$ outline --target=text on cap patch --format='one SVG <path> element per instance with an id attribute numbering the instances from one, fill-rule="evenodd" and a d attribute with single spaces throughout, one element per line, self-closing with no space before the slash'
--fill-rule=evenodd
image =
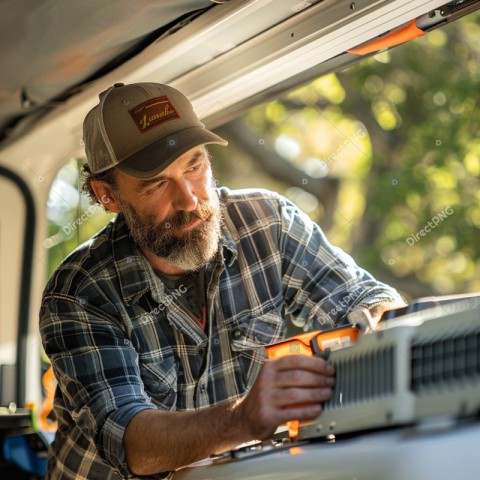
<path id="1" fill-rule="evenodd" d="M 129 112 L 138 128 L 143 133 L 151 129 L 173 120 L 180 118 L 180 117 L 167 96 L 163 96 L 151 99 L 133 108 Z"/>

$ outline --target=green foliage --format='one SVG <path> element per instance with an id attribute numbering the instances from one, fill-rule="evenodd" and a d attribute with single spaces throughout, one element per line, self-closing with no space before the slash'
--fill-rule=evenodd
<path id="1" fill-rule="evenodd" d="M 107 214 L 99 205 L 93 205 L 86 194 L 82 193 L 81 186 L 81 176 L 80 172 L 83 161 L 72 158 L 60 171 L 51 188 L 47 207 L 48 227 L 48 237 L 43 243 L 48 252 L 48 258 L 47 279 L 51 276 L 62 260 L 79 245 L 86 241 L 97 232 L 112 218 L 111 214 Z"/>
<path id="2" fill-rule="evenodd" d="M 254 131 L 277 149 L 279 155 L 309 174 L 334 176 L 342 180 L 335 211 L 335 223 L 327 233 L 331 241 L 352 252 L 359 263 L 380 277 L 396 285 L 408 296 L 480 290 L 480 247 L 476 241 L 480 224 L 480 141 L 478 137 L 480 125 L 480 71 L 479 14 L 474 14 L 409 43 L 366 59 L 344 72 L 328 75 L 246 115 L 244 119 Z M 258 185 L 250 174 L 247 185 Z M 428 223 L 437 222 L 432 229 Z M 281 192 L 289 196 L 286 188 Z"/>
<path id="3" fill-rule="evenodd" d="M 259 148 L 268 147 L 307 175 L 315 178 L 334 177 L 341 180 L 332 226 L 326 231 L 332 242 L 352 252 L 359 263 L 380 278 L 398 287 L 407 297 L 480 290 L 480 245 L 477 241 L 480 225 L 480 87 L 480 16 L 476 13 L 409 43 L 365 59 L 346 71 L 325 76 L 245 115 L 242 119 L 257 136 Z M 87 199 L 79 196 L 78 161 L 72 161 L 62 172 L 53 188 L 49 204 L 49 275 L 69 251 L 88 238 L 111 217 L 98 208 L 92 211 Z M 276 190 L 292 199 L 321 224 L 326 207 L 310 194 L 284 180 L 273 180 L 260 169 L 256 160 L 241 150 L 240 145 L 232 145 L 227 149 L 213 148 L 215 173 L 221 184 L 234 188 L 261 187 Z M 86 212 L 93 212 L 66 235 L 64 226 L 72 224 Z M 433 228 L 426 226 L 439 220 Z"/>
<path id="4" fill-rule="evenodd" d="M 376 235 L 367 242 L 359 240 L 365 247 L 361 257 L 368 268 L 381 270 L 387 268 L 398 277 L 412 277 L 429 286 L 434 293 L 479 290 L 480 250 L 475 240 L 479 229 L 478 214 L 479 169 L 480 153 L 478 135 L 480 124 L 480 101 L 479 78 L 480 43 L 471 40 L 475 30 L 478 35 L 478 14 L 451 25 L 443 30 L 437 30 L 418 40 L 391 51 L 387 62 L 379 62 L 372 59 L 351 69 L 344 77 L 351 88 L 360 91 L 364 102 L 371 105 L 370 112 L 358 107 L 359 101 L 347 99 L 342 105 L 348 111 L 356 110 L 358 116 L 373 116 L 369 131 L 374 147 L 372 168 L 368 177 L 368 201 L 363 221 L 375 225 Z M 407 241 L 449 206 L 453 212 L 426 235 L 410 246 Z M 409 294 L 415 295 L 414 283 Z M 379 264 L 378 252 L 384 264 Z"/>

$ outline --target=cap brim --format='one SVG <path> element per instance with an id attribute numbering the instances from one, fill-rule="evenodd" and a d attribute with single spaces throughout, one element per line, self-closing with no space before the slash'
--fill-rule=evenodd
<path id="1" fill-rule="evenodd" d="M 207 129 L 200 127 L 191 127 L 161 139 L 153 143 L 119 163 L 116 167 L 131 176 L 142 179 L 146 179 L 153 178 L 166 168 L 178 158 L 191 149 L 202 144 L 218 144 L 224 146 L 228 145 L 227 141 Z"/>

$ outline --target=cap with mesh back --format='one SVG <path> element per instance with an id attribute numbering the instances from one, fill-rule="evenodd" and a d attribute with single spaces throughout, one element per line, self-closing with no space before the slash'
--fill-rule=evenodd
<path id="1" fill-rule="evenodd" d="M 187 151 L 202 144 L 219 144 L 224 146 L 229 143 L 204 127 L 196 115 L 190 102 L 181 92 L 167 85 L 155 83 L 140 83 L 127 85 L 117 83 L 99 95 L 100 102 L 87 115 L 84 122 L 84 141 L 88 164 L 92 173 L 99 173 L 116 166 L 124 172 L 135 177 L 145 179 L 154 177 Z"/>

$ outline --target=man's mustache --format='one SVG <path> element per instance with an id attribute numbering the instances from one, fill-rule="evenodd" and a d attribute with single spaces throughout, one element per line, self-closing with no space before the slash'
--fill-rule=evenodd
<path id="1" fill-rule="evenodd" d="M 206 202 L 201 202 L 203 203 L 199 203 L 195 210 L 187 212 L 185 211 L 179 211 L 173 216 L 166 220 L 163 224 L 164 228 L 172 230 L 181 229 L 192 222 L 194 220 L 208 221 L 215 212 L 214 208 Z"/>

